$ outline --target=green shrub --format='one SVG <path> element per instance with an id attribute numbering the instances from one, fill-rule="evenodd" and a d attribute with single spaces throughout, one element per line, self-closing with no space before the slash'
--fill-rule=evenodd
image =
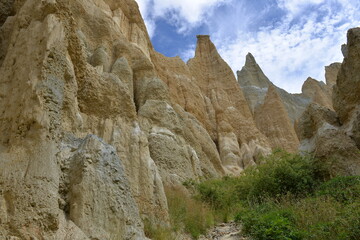
<path id="1" fill-rule="evenodd" d="M 345 230 L 342 232 L 345 232 L 344 236 L 346 236 L 342 239 L 351 240 L 359 240 L 360 238 L 360 200 L 358 197 L 357 200 L 353 203 L 349 204 L 343 209 L 341 209 L 341 213 L 340 213 L 342 228 Z"/>
<path id="2" fill-rule="evenodd" d="M 201 183 L 196 186 L 197 193 L 197 198 L 202 201 L 208 204 L 212 208 L 214 215 L 215 220 L 222 222 L 227 222 L 232 219 L 234 214 L 237 210 L 239 205 L 239 201 L 238 197 L 235 193 L 238 180 L 237 178 L 226 177 L 216 180 L 212 180 L 206 181 Z"/>
<path id="3" fill-rule="evenodd" d="M 200 184 L 193 184 L 194 188 L 198 194 L 198 199 L 208 204 L 213 210 L 215 218 L 223 213 L 223 222 L 237 212 L 235 219 L 243 224 L 243 230 L 251 239 L 264 240 L 295 240 L 299 239 L 310 240 L 326 240 L 330 239 L 343 240 L 351 240 L 360 239 L 360 176 L 331 178 L 329 167 L 308 156 L 303 156 L 277 151 L 262 160 L 262 164 L 245 170 L 240 177 L 227 177 L 222 179 L 206 181 Z"/>
<path id="4" fill-rule="evenodd" d="M 205 204 L 191 197 L 184 189 L 178 188 L 166 188 L 166 193 L 168 204 L 170 219 L 172 227 L 174 231 L 184 231 L 190 234 L 195 239 L 201 235 L 205 233 L 208 228 L 212 227 L 214 223 L 213 214 L 210 208 Z"/>
<path id="5" fill-rule="evenodd" d="M 285 200 L 277 203 L 277 209 L 288 209 L 292 212 L 297 229 L 303 233 L 304 233 L 304 239 L 313 240 L 325 240 L 332 239 L 343 240 L 360 239 L 360 200 L 359 203 L 345 204 L 337 201 L 333 198 L 328 196 L 314 196 L 300 199 Z"/>
<path id="6" fill-rule="evenodd" d="M 150 220 L 146 219 L 144 221 L 144 230 L 145 236 L 151 239 L 156 240 L 173 240 L 175 239 L 172 234 L 172 230 L 168 227 L 159 225 L 154 225 Z"/>
<path id="7" fill-rule="evenodd" d="M 314 159 L 308 156 L 302 156 L 279 151 L 263 160 L 264 163 L 252 168 L 246 170 L 243 176 L 239 178 L 237 186 L 237 193 L 242 200 L 247 200 L 251 202 L 259 202 L 269 198 L 278 198 L 287 194 L 291 194 L 297 196 L 305 195 L 312 192 L 319 181 L 315 174 L 317 170 L 314 166 Z"/>
<path id="8" fill-rule="evenodd" d="M 201 183 L 197 185 L 197 190 L 199 194 L 198 196 L 202 201 L 206 202 L 211 206 L 216 209 L 223 209 L 233 204 L 238 201 L 237 196 L 233 193 L 235 192 L 238 180 L 235 178 L 228 177 L 224 177 L 224 178 L 216 180 L 211 180 Z"/>
<path id="9" fill-rule="evenodd" d="M 293 214 L 290 211 L 269 208 L 268 206 L 261 205 L 257 207 L 257 208 L 240 212 L 236 217 L 236 221 L 243 223 L 243 232 L 249 236 L 256 240 L 298 240 L 303 239 L 303 233 L 297 229 L 294 220 Z"/>
<path id="10" fill-rule="evenodd" d="M 318 188 L 317 195 L 320 196 L 329 196 L 333 197 L 336 201 L 338 201 L 342 203 L 352 203 L 360 200 L 360 176 L 348 176 L 346 177 L 337 177 L 329 181 L 324 183 Z"/>

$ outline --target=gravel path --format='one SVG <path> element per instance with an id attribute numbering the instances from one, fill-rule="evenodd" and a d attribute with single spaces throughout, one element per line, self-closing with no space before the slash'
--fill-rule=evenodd
<path id="1" fill-rule="evenodd" d="M 241 226 L 240 226 L 233 222 L 228 222 L 230 223 L 222 223 L 216 226 L 212 229 L 210 230 L 206 236 L 202 236 L 198 239 L 200 240 L 246 240 L 248 239 L 242 236 L 241 235 Z"/>

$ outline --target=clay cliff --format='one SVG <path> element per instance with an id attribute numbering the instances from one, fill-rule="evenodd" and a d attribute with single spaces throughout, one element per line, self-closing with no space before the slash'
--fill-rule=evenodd
<path id="1" fill-rule="evenodd" d="M 345 50 L 346 56 L 332 93 L 319 82 L 311 79 L 304 86 L 303 95 L 292 95 L 272 85 L 250 54 L 242 71 L 238 73 L 240 86 L 228 64 L 223 60 L 208 35 L 198 35 L 195 56 L 185 64 L 179 57 L 168 58 L 154 50 L 136 2 L 132 0 L 10 0 L 0 1 L 0 239 L 145 239 L 143 222 L 146 218 L 152 223 L 165 225 L 169 223 L 167 200 L 163 186 L 181 186 L 184 181 L 218 178 L 228 174 L 237 175 L 244 169 L 257 163 L 260 157 L 279 147 L 296 152 L 298 142 L 291 124 L 305 111 L 297 126 L 297 133 L 301 141 L 301 149 L 314 152 L 324 161 L 330 156 L 342 156 L 342 164 L 336 165 L 346 174 L 358 173 L 358 159 L 360 140 L 358 75 L 359 29 L 349 31 L 349 42 Z M 327 67 L 328 85 L 333 85 L 338 66 Z M 329 98 L 332 94 L 336 113 L 331 110 Z M 310 101 L 329 106 L 322 107 Z M 344 145 L 336 144 L 338 138 Z"/>
<path id="2" fill-rule="evenodd" d="M 334 63 L 333 63 L 328 66 L 325 66 L 325 73 L 326 85 L 330 87 L 332 89 L 335 84 L 336 84 L 337 76 L 339 72 L 341 67 L 341 63 L 336 63 L 338 62 Z"/>
<path id="3" fill-rule="evenodd" d="M 226 174 L 237 174 L 247 167 L 254 164 L 261 155 L 269 153 L 271 149 L 268 138 L 257 129 L 243 94 L 231 69 L 219 55 L 209 36 L 199 36 L 195 56 L 186 64 L 178 58 L 168 58 L 154 51 L 136 2 L 132 0 L 46 0 L 42 1 L 26 0 L 20 1 L 1 1 L 7 8 L 1 8 L 0 49 L 0 171 L 0 239 L 145 239 L 142 220 L 146 218 L 155 223 L 168 224 L 167 203 L 163 185 L 181 185 L 183 181 L 220 177 Z"/>
<path id="4" fill-rule="evenodd" d="M 339 64 L 335 63 L 325 68 L 327 84 L 321 82 L 309 77 L 304 83 L 302 87 L 302 93 L 298 94 L 291 94 L 276 86 L 267 78 L 251 53 L 246 56 L 245 66 L 237 72 L 238 80 L 240 86 L 243 91 L 248 104 L 253 114 L 257 126 L 271 141 L 272 148 L 280 147 L 291 152 L 296 152 L 299 145 L 299 141 L 296 136 L 294 127 L 298 124 L 298 120 L 305 111 L 307 107 L 311 103 L 316 103 L 329 109 L 333 109 L 332 98 L 332 91 L 339 69 Z"/>
<path id="5" fill-rule="evenodd" d="M 244 93 L 245 97 L 252 112 L 260 105 L 263 104 L 267 91 L 270 86 L 274 86 L 285 106 L 289 117 L 292 123 L 296 122 L 311 102 L 317 103 L 328 108 L 333 109 L 332 102 L 332 89 L 336 82 L 337 75 L 340 69 L 340 63 L 334 63 L 325 67 L 325 74 L 326 84 L 310 77 L 303 83 L 301 94 L 291 94 L 276 86 L 267 78 L 251 53 L 247 54 L 245 64 L 241 70 L 237 72 L 238 81 Z"/>
<path id="6" fill-rule="evenodd" d="M 321 82 L 318 81 L 310 77 L 304 82 L 304 83 L 302 87 L 302 97 L 310 99 L 310 101 L 318 104 L 322 106 L 326 107 L 330 109 L 333 109 L 332 102 L 332 86 L 326 85 L 325 83 Z"/>
<path id="7" fill-rule="evenodd" d="M 255 109 L 254 117 L 257 127 L 271 140 L 270 144 L 273 149 L 283 149 L 289 152 L 296 152 L 299 146 L 299 142 L 293 126 L 288 116 L 288 114 L 282 100 L 279 95 L 276 89 L 273 85 L 270 85 L 267 92 L 266 96 L 264 100 L 264 104 Z"/>
<path id="8" fill-rule="evenodd" d="M 287 111 L 290 120 L 293 124 L 297 120 L 310 102 L 309 98 L 305 98 L 300 94 L 291 94 L 280 88 L 276 86 L 267 78 L 251 53 L 247 54 L 245 64 L 240 71 L 237 71 L 237 75 L 238 81 L 244 93 L 246 99 L 252 112 L 260 105 L 264 103 L 264 100 L 269 87 L 274 86 L 280 97 Z"/>
<path id="9" fill-rule="evenodd" d="M 360 174 L 360 145 L 359 138 L 360 134 L 359 113 L 360 94 L 359 74 L 360 60 L 359 56 L 360 48 L 360 28 L 355 28 L 348 31 L 348 42 L 346 46 L 346 52 L 344 52 L 344 60 L 340 67 L 333 90 L 333 101 L 334 111 L 315 103 L 310 105 L 301 117 L 297 126 L 297 133 L 301 142 L 300 150 L 304 152 L 308 152 L 312 153 L 326 164 L 333 166 L 333 174 L 356 175 Z M 334 81 L 329 79 L 330 83 Z"/>

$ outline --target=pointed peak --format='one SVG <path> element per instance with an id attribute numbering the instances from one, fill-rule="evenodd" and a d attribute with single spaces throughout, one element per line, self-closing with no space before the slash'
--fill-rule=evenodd
<path id="1" fill-rule="evenodd" d="M 198 40 L 205 39 L 210 39 L 210 35 L 198 35 L 196 36 Z"/>
<path id="2" fill-rule="evenodd" d="M 306 80 L 307 81 L 315 80 L 315 79 L 309 76 Z"/>
<path id="3" fill-rule="evenodd" d="M 308 77 L 305 81 L 303 85 L 310 84 L 314 84 L 319 83 L 319 81 L 311 77 Z"/>
<path id="4" fill-rule="evenodd" d="M 239 84 L 243 87 L 248 86 L 253 86 L 263 88 L 268 88 L 269 85 L 272 84 L 270 81 L 263 72 L 259 65 L 257 63 L 254 57 L 251 53 L 246 54 L 246 59 L 245 64 L 241 70 L 237 72 L 238 80 Z"/>
<path id="5" fill-rule="evenodd" d="M 245 65 L 256 64 L 256 61 L 253 55 L 249 52 L 246 56 L 246 60 Z"/>
<path id="6" fill-rule="evenodd" d="M 202 44 L 200 43 L 204 43 L 211 42 L 210 37 L 210 35 L 198 35 L 196 36 L 197 38 L 197 45 Z"/>
<path id="7" fill-rule="evenodd" d="M 195 54 L 195 58 L 197 55 L 198 57 L 203 56 L 205 56 L 209 54 L 215 49 L 215 52 L 218 54 L 215 46 L 211 40 L 210 37 L 210 35 L 197 35 L 197 42 Z"/>

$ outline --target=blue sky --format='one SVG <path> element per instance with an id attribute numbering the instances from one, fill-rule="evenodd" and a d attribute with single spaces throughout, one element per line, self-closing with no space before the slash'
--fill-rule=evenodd
<path id="1" fill-rule="evenodd" d="M 246 53 L 251 52 L 267 76 L 277 85 L 291 92 L 300 92 L 302 84 L 308 76 L 324 81 L 324 66 L 337 61 L 342 62 L 341 45 L 346 42 L 346 33 L 349 28 L 360 26 L 360 0 L 355 0 L 137 0 L 144 18 L 155 49 L 167 56 L 180 56 L 185 62 L 194 55 L 197 34 L 209 34 L 221 55 L 234 71 L 241 69 L 244 64 Z"/>

